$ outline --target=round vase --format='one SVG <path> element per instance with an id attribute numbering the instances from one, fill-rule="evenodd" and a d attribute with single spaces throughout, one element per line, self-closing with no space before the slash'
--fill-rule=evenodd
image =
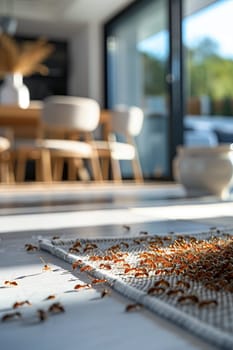
<path id="1" fill-rule="evenodd" d="M 19 73 L 11 73 L 13 74 L 8 74 L 5 76 L 3 84 L 0 87 L 0 100 L 1 104 L 10 104 L 17 105 L 22 108 L 28 108 L 28 107 L 30 103 L 30 98 L 29 91 L 26 85 L 23 84 L 23 78 L 21 74 Z"/>
<path id="2" fill-rule="evenodd" d="M 214 195 L 223 199 L 228 197 L 230 193 L 230 190 L 233 184 L 233 144 L 224 144 L 214 147 L 196 147 L 194 148 L 178 147 L 176 156 L 173 162 L 173 173 L 176 181 L 183 185 L 188 195 L 193 196 Z"/>

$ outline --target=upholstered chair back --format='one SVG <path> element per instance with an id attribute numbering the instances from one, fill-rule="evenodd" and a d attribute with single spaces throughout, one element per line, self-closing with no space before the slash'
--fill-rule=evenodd
<path id="1" fill-rule="evenodd" d="M 100 109 L 99 105 L 95 100 L 91 99 L 72 96 L 51 96 L 44 100 L 44 107 L 42 113 L 42 119 L 45 125 L 52 127 L 57 127 L 69 129 L 75 129 L 82 132 L 90 132 L 94 131 L 97 127 L 99 122 L 100 116 Z"/>
<path id="2" fill-rule="evenodd" d="M 137 136 L 141 131 L 143 125 L 144 115 L 143 111 L 139 107 L 131 106 L 133 107 L 126 108 L 126 107 L 113 110 L 111 113 L 111 122 L 112 130 L 113 132 L 125 135 Z"/>

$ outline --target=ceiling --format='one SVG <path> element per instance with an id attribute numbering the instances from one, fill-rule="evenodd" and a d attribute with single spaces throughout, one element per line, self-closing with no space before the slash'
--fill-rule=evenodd
<path id="1" fill-rule="evenodd" d="M 0 0 L 0 22 L 1 20 L 1 16 L 11 16 L 17 19 L 17 32 L 19 33 L 28 35 L 35 34 L 47 35 L 49 33 L 55 36 L 64 37 L 71 36 L 76 33 L 80 26 L 87 23 L 94 23 L 100 24 L 106 21 L 129 4 L 137 0 Z M 194 12 L 200 8 L 214 2 L 215 0 L 186 0 L 184 8 L 184 16 Z"/>
<path id="2" fill-rule="evenodd" d="M 0 15 L 10 15 L 17 18 L 34 20 L 55 22 L 59 20 L 66 22 L 72 22 L 76 23 L 92 21 L 103 21 L 117 12 L 134 0 L 38 0 L 0 0 Z"/>
<path id="3" fill-rule="evenodd" d="M 65 36 L 73 31 L 82 25 L 88 23 L 103 23 L 130 3 L 135 0 L 0 0 L 0 16 L 11 16 L 17 19 L 18 22 L 17 31 L 22 32 L 33 32 L 40 28 L 43 35 L 43 30 L 46 31 L 48 27 L 53 27 L 61 34 L 62 30 Z"/>

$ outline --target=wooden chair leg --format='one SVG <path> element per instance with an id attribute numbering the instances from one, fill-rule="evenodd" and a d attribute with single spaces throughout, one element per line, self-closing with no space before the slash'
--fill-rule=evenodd
<path id="1" fill-rule="evenodd" d="M 7 183 L 8 177 L 7 171 L 8 171 L 6 164 L 3 160 L 1 160 L 0 169 L 0 179 L 2 183 Z"/>
<path id="2" fill-rule="evenodd" d="M 74 159 L 68 159 L 67 165 L 68 167 L 68 176 L 67 174 L 68 181 L 76 181 L 76 168 L 77 164 Z"/>
<path id="3" fill-rule="evenodd" d="M 0 165 L 0 182 L 3 183 L 4 181 L 4 176 L 3 178 L 4 174 L 4 167 L 2 163 Z"/>
<path id="4" fill-rule="evenodd" d="M 93 144 L 93 140 L 94 141 L 91 133 L 85 133 L 85 141 L 88 142 L 92 143 L 93 147 L 92 152 L 92 156 L 90 159 L 91 167 L 93 178 L 96 181 L 102 182 L 103 181 L 103 177 L 100 164 L 99 156 L 98 152 L 96 148 Z"/>
<path id="5" fill-rule="evenodd" d="M 1 165 L 1 171 L 0 169 L 1 174 L 0 177 L 2 182 L 7 183 L 15 183 L 15 179 L 13 165 L 13 160 L 10 152 L 6 152 L 1 155 L 0 163 L 1 162 L 0 167 Z"/>
<path id="6" fill-rule="evenodd" d="M 122 182 L 122 178 L 121 173 L 120 164 L 119 160 L 115 159 L 114 160 L 111 156 L 111 164 L 113 180 L 115 182 L 121 183 Z"/>
<path id="7" fill-rule="evenodd" d="M 51 158 L 50 151 L 45 149 L 44 149 L 42 150 L 41 151 L 41 165 L 42 181 L 47 182 L 52 182 L 52 175 L 51 162 Z"/>
<path id="8" fill-rule="evenodd" d="M 27 156 L 25 152 L 21 151 L 19 151 L 17 155 L 16 168 L 16 182 L 21 182 L 25 181 L 26 168 L 27 162 Z"/>
<path id="9" fill-rule="evenodd" d="M 86 167 L 85 166 L 84 161 L 81 159 L 76 159 L 75 162 L 76 172 L 78 176 L 78 178 L 82 181 L 90 181 L 90 175 Z"/>
<path id="10" fill-rule="evenodd" d="M 14 165 L 13 160 L 11 154 L 9 154 L 8 165 L 9 181 L 9 183 L 15 183 L 15 178 Z"/>
<path id="11" fill-rule="evenodd" d="M 63 176 L 64 162 L 64 158 L 55 158 L 53 161 L 53 180 L 56 181 L 62 181 Z"/>
<path id="12" fill-rule="evenodd" d="M 110 157 L 103 157 L 101 161 L 101 165 L 103 178 L 105 180 L 109 180 L 109 173 L 110 161 Z"/>
<path id="13" fill-rule="evenodd" d="M 103 180 L 103 178 L 100 165 L 99 161 L 99 157 L 96 155 L 94 155 L 90 160 L 93 176 L 93 178 L 95 181 L 99 181 L 102 182 Z"/>
<path id="14" fill-rule="evenodd" d="M 36 159 L 35 160 L 35 180 L 38 181 L 42 181 L 42 175 L 41 162 L 40 158 Z"/>
<path id="15" fill-rule="evenodd" d="M 137 156 L 133 159 L 132 160 L 132 165 L 135 181 L 138 183 L 142 183 L 144 182 L 143 175 L 140 164 L 138 157 Z"/>
<path id="16" fill-rule="evenodd" d="M 132 164 L 133 173 L 134 173 L 135 182 L 139 183 L 143 183 L 144 182 L 143 175 L 141 167 L 137 150 L 137 147 L 134 138 L 129 135 L 127 135 L 127 139 L 128 143 L 134 146 L 135 152 L 134 158 L 131 160 Z"/>

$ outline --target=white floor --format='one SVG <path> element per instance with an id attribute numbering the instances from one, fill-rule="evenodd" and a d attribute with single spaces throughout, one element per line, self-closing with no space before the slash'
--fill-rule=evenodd
<path id="1" fill-rule="evenodd" d="M 15 301 L 29 300 L 33 306 L 23 306 L 20 310 L 23 316 L 22 320 L 0 323 L 0 349 L 13 349 L 22 350 L 27 348 L 51 350 L 74 349 L 90 350 L 95 349 L 131 349 L 140 350 L 144 347 L 166 350 L 186 349 L 195 350 L 214 348 L 189 334 L 169 322 L 149 313 L 145 310 L 135 313 L 125 313 L 124 308 L 129 301 L 118 295 L 113 294 L 101 300 L 99 291 L 93 289 L 76 292 L 73 288 L 75 284 L 87 281 L 87 275 L 73 272 L 69 265 L 43 252 L 27 253 L 24 248 L 25 243 L 36 243 L 39 236 L 52 236 L 57 235 L 69 237 L 99 237 L 137 235 L 142 230 L 151 233 L 183 232 L 188 233 L 208 230 L 213 227 L 224 228 L 233 227 L 233 204 L 231 200 L 220 202 L 215 198 L 189 199 L 184 197 L 184 191 L 179 186 L 165 185 L 159 187 L 150 185 L 143 188 L 136 186 L 121 187 L 89 188 L 51 189 L 41 189 L 26 191 L 11 189 L 0 191 L 0 317 L 4 314 L 12 311 L 12 306 Z M 36 310 L 40 308 L 46 310 L 52 302 L 43 300 L 50 294 L 56 294 L 56 301 L 62 302 L 66 310 L 64 314 L 49 317 L 44 323 L 37 323 Z M 51 266 L 53 271 L 42 272 L 41 256 Z M 17 280 L 18 286 L 9 288 L 4 285 L 5 280 Z M 130 231 L 123 228 L 126 224 L 130 226 Z"/>

